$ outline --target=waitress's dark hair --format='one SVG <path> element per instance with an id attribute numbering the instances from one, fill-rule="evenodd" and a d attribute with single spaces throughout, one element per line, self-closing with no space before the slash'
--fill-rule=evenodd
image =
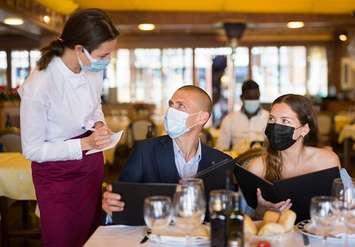
<path id="1" fill-rule="evenodd" d="M 37 64 L 39 70 L 43 70 L 47 68 L 48 64 L 50 63 L 54 56 L 62 56 L 64 52 L 64 48 L 67 47 L 72 49 L 77 45 L 81 45 L 87 49 L 90 52 L 99 47 L 100 44 L 107 41 L 115 39 L 119 35 L 119 31 L 116 28 L 108 15 L 103 11 L 99 9 L 83 9 L 85 10 L 80 10 L 71 15 L 65 24 L 64 28 L 61 35 L 47 46 L 41 49 L 42 54 Z"/>
<path id="2" fill-rule="evenodd" d="M 296 114 L 298 119 L 302 126 L 308 123 L 309 129 L 309 133 L 303 137 L 303 146 L 318 146 L 318 128 L 316 116 L 315 112 L 313 108 L 312 103 L 307 97 L 299 95 L 291 94 L 287 94 L 279 97 L 272 103 L 272 107 L 276 104 L 284 103 L 288 105 Z M 265 158 L 266 170 L 265 178 L 270 181 L 276 181 L 281 179 L 281 174 L 283 167 L 283 163 L 280 152 L 272 149 L 268 146 Z"/>

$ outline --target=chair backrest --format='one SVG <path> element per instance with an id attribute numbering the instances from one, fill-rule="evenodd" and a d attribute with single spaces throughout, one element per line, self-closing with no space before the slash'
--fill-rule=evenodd
<path id="1" fill-rule="evenodd" d="M 20 135 L 19 134 L 9 133 L 8 134 L 4 134 L 0 136 L 0 143 L 3 144 L 4 151 L 7 152 L 22 152 Z"/>
<path id="2" fill-rule="evenodd" d="M 128 127 L 128 139 L 129 137 L 128 143 L 130 147 L 132 147 L 136 141 L 143 140 L 147 138 L 154 137 L 156 132 L 156 127 L 154 123 L 150 120 L 137 120 L 132 122 L 131 122 L 129 126 Z"/>
<path id="3" fill-rule="evenodd" d="M 321 112 L 317 113 L 317 119 L 318 127 L 319 131 L 318 131 L 320 135 L 330 135 L 333 129 L 333 119 L 331 114 L 326 112 Z"/>

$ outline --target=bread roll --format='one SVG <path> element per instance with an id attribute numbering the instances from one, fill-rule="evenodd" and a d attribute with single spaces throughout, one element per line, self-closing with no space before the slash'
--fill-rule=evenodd
<path id="1" fill-rule="evenodd" d="M 271 211 L 267 211 L 264 213 L 263 220 L 264 224 L 266 223 L 270 223 L 272 222 L 277 223 L 279 219 L 280 215 L 280 213 L 279 212 Z"/>
<path id="2" fill-rule="evenodd" d="M 247 215 L 244 215 L 244 233 L 255 235 L 257 234 L 257 228 L 255 224 L 251 218 Z"/>
<path id="3" fill-rule="evenodd" d="M 296 213 L 291 210 L 286 210 L 282 212 L 278 221 L 278 223 L 284 226 L 286 232 L 293 230 L 294 224 L 296 220 Z"/>
<path id="4" fill-rule="evenodd" d="M 270 236 L 284 233 L 285 231 L 285 230 L 282 224 L 271 222 L 273 223 L 267 223 L 261 227 L 261 228 L 258 233 L 258 236 Z"/>

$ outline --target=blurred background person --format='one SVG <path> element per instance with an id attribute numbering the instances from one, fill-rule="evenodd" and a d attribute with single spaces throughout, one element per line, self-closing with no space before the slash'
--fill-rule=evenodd
<path id="1" fill-rule="evenodd" d="M 242 86 L 242 93 L 240 97 L 242 101 L 242 108 L 238 111 L 229 113 L 223 120 L 221 125 L 220 132 L 216 147 L 221 150 L 231 150 L 229 149 L 237 150 L 240 154 L 248 150 L 253 142 L 264 142 L 265 138 L 264 131 L 270 114 L 260 106 L 260 93 L 258 84 L 252 80 L 246 80 Z"/>

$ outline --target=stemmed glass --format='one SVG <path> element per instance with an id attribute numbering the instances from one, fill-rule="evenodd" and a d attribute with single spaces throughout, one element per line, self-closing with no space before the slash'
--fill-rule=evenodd
<path id="1" fill-rule="evenodd" d="M 312 197 L 311 201 L 310 210 L 310 214 L 313 226 L 314 227 L 322 230 L 323 242 L 323 246 L 326 246 L 327 242 L 327 237 L 328 237 L 333 226 L 332 224 L 334 220 L 334 207 L 333 209 L 335 198 L 330 196 L 314 196 L 316 197 Z"/>
<path id="2" fill-rule="evenodd" d="M 337 178 L 333 180 L 331 195 L 335 197 L 334 207 L 335 211 L 335 213 L 339 216 L 337 220 L 344 224 L 346 229 L 344 241 L 344 245 L 347 246 L 348 244 L 348 230 L 353 227 L 351 222 L 353 221 L 353 216 L 354 212 L 353 211 L 353 207 L 355 199 L 355 195 L 354 191 L 355 187 L 355 179 L 352 179 L 352 188 L 344 188 L 344 184 L 340 178 Z"/>
<path id="3" fill-rule="evenodd" d="M 177 186 L 176 192 L 174 196 L 174 221 L 177 227 L 183 230 L 185 234 L 185 242 L 187 243 L 189 237 L 192 229 L 199 227 L 203 221 L 205 216 L 206 206 L 205 196 L 204 192 L 203 183 L 201 179 L 192 178 L 194 179 L 184 179 L 180 180 Z"/>
<path id="4" fill-rule="evenodd" d="M 168 226 L 170 223 L 172 219 L 172 203 L 170 197 L 164 196 L 153 196 L 145 198 L 144 203 L 144 219 L 146 224 L 148 228 L 147 232 L 148 234 L 152 231 L 153 227 L 155 229 L 162 229 Z M 160 237 L 158 234 L 159 239 L 160 241 Z"/>

